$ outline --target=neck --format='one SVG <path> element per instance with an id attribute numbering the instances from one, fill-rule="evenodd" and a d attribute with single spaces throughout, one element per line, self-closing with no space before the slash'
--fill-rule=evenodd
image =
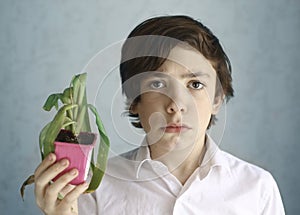
<path id="1" fill-rule="evenodd" d="M 205 147 L 205 135 L 196 142 L 189 147 L 185 147 L 184 149 L 167 151 L 162 152 L 159 142 L 149 146 L 152 159 L 160 161 L 166 165 L 171 173 L 183 184 L 187 181 L 187 180 L 199 166 L 204 156 L 206 150 Z"/>

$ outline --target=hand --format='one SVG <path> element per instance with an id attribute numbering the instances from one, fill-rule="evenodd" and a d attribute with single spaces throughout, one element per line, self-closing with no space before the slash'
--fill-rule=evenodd
<path id="1" fill-rule="evenodd" d="M 66 173 L 60 177 L 54 182 L 50 183 L 58 174 L 68 167 L 69 163 L 68 159 L 63 159 L 57 162 L 55 154 L 51 153 L 46 157 L 38 167 L 35 172 L 35 194 L 36 202 L 38 206 L 45 214 L 50 215 L 55 215 L 59 214 L 61 215 L 78 214 L 78 205 L 77 207 L 78 198 L 88 187 L 88 183 L 84 183 L 77 186 L 73 186 L 69 184 L 78 174 L 78 169 L 73 169 Z M 58 199 L 58 194 L 63 196 L 62 200 Z"/>

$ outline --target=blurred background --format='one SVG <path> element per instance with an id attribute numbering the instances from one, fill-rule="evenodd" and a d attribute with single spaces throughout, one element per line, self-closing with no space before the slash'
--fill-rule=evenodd
<path id="1" fill-rule="evenodd" d="M 9 0 L 0 0 L 0 96 L 1 100 L 0 111 L 0 126 L 1 142 L 0 159 L 1 163 L 0 186 L 0 214 L 41 214 L 34 201 L 33 186 L 27 187 L 24 203 L 19 194 L 19 188 L 26 177 L 33 173 L 40 160 L 38 145 L 38 136 L 41 129 L 54 115 L 42 111 L 42 106 L 50 93 L 59 92 L 67 86 L 73 75 L 86 70 L 89 62 L 97 60 L 96 55 L 103 60 L 103 70 L 91 72 L 88 90 L 103 119 L 112 143 L 112 149 L 117 153 L 132 147 L 119 145 L 122 133 L 131 134 L 125 138 L 131 140 L 142 135 L 128 126 L 128 121 L 119 124 L 116 111 L 124 108 L 122 98 L 118 97 L 120 93 L 118 71 L 118 45 L 138 23 L 148 18 L 159 15 L 185 14 L 201 21 L 215 33 L 222 43 L 226 52 L 231 60 L 233 68 L 233 84 L 236 96 L 226 105 L 226 124 L 220 147 L 245 160 L 260 166 L 270 171 L 276 180 L 281 192 L 287 214 L 300 214 L 300 206 L 298 202 L 300 191 L 299 157 L 300 121 L 299 96 L 300 68 L 300 1 L 296 0 L 238 0 L 214 0 L 164 1 L 144 0 L 110 1 L 48 0 L 44 1 L 32 0 L 25 1 Z M 104 64 L 111 61 L 112 65 L 106 68 Z"/>

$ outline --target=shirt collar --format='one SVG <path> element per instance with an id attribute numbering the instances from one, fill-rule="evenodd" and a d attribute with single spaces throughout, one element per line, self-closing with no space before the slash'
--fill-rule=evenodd
<path id="1" fill-rule="evenodd" d="M 150 152 L 146 138 L 147 137 L 145 137 L 142 142 L 142 143 L 137 152 L 136 161 L 152 160 L 150 154 Z"/>
<path id="2" fill-rule="evenodd" d="M 207 134 L 206 137 L 206 141 L 205 145 L 206 147 L 206 151 L 202 161 L 199 165 L 199 172 L 200 180 L 204 179 L 213 168 L 219 167 L 223 168 L 227 171 L 230 176 L 231 172 L 228 161 L 224 156 L 222 151 L 219 148 L 212 138 Z M 137 153 L 135 159 L 137 161 L 139 161 L 139 165 L 137 165 L 136 170 L 136 178 L 139 178 L 139 175 L 142 167 L 145 163 L 153 161 L 150 156 L 150 152 L 146 138 L 145 137 L 141 145 L 137 151 Z"/>
<path id="3" fill-rule="evenodd" d="M 224 169 L 230 176 L 231 174 L 231 172 L 230 167 L 228 161 L 224 155 L 223 156 L 223 151 L 220 150 L 218 146 L 212 138 L 208 135 L 206 135 L 206 141 L 205 145 L 206 147 L 206 151 L 203 159 L 200 165 L 200 169 L 199 173 L 200 175 L 200 179 L 204 179 L 212 169 L 219 167 Z"/>

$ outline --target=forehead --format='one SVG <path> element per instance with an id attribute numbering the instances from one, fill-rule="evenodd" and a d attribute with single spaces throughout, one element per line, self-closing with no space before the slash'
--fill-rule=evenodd
<path id="1" fill-rule="evenodd" d="M 185 46 L 181 45 L 176 45 L 170 52 L 165 62 L 159 69 L 160 71 L 171 72 L 168 70 L 176 70 L 176 73 L 183 73 L 178 75 L 183 75 L 188 72 L 188 73 L 201 74 L 208 77 L 214 77 L 216 76 L 216 72 L 212 65 L 210 61 L 205 58 L 200 52 L 190 47 Z"/>

